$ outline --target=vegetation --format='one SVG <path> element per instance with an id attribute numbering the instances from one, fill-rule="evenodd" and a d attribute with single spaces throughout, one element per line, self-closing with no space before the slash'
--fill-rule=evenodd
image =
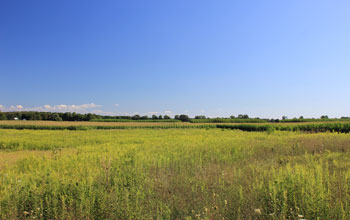
<path id="1" fill-rule="evenodd" d="M 141 119 L 139 120 L 127 119 L 93 119 L 89 121 L 96 122 L 160 122 L 160 121 L 161 120 L 161 122 L 177 122 L 181 122 L 181 120 L 171 119 L 150 119 L 145 120 Z"/>
<path id="2" fill-rule="evenodd" d="M 300 131 L 316 133 L 317 132 L 330 132 L 349 133 L 350 131 L 350 123 L 313 123 L 309 124 L 292 124 L 288 125 L 272 124 L 257 125 L 253 124 L 243 124 L 233 125 L 231 124 L 217 125 L 217 128 L 232 129 L 237 129 L 245 131 L 272 131 L 276 130 L 285 131 Z"/>
<path id="3" fill-rule="evenodd" d="M 129 123 L 131 124 L 126 123 L 113 125 L 108 125 L 108 123 L 103 125 L 86 124 L 80 125 L 79 124 L 75 125 L 53 124 L 55 125 L 46 124 L 48 125 L 36 124 L 20 124 L 22 123 L 14 124 L 9 123 L 7 124 L 0 124 L 0 129 L 14 129 L 21 130 L 25 129 L 34 130 L 95 130 L 102 130 L 125 129 L 141 129 L 139 128 L 148 129 L 168 129 L 175 128 L 179 129 L 194 128 L 216 128 L 216 124 L 193 124 L 171 123 L 156 123 L 152 122 L 148 123 L 142 123 L 136 122 L 138 123 Z"/>
<path id="4" fill-rule="evenodd" d="M 110 116 L 98 115 L 89 113 L 87 114 L 83 114 L 67 112 L 63 113 L 59 112 L 35 112 L 18 111 L 14 112 L 0 112 L 0 120 L 34 120 L 38 121 L 42 120 L 47 121 L 83 121 L 106 122 L 176 122 L 183 121 L 181 122 L 202 123 L 268 123 L 266 122 L 275 123 L 279 122 L 284 123 L 294 122 L 292 123 L 303 122 L 329 122 L 350 121 L 350 117 L 330 118 L 326 115 L 324 115 L 319 118 L 304 118 L 302 115 L 298 118 L 289 119 L 284 115 L 281 120 L 279 119 L 269 119 L 251 118 L 246 114 L 239 114 L 236 118 L 235 116 L 231 116 L 228 118 L 219 117 L 215 118 L 207 118 L 206 116 L 202 115 L 191 118 L 187 115 L 183 114 L 179 115 L 175 115 L 173 119 L 167 115 L 152 115 L 152 117 L 136 115 L 132 116 Z"/>
<path id="5" fill-rule="evenodd" d="M 190 119 L 190 122 L 195 123 L 266 123 L 270 121 L 267 119 L 256 119 L 250 118 L 252 119 L 236 118 L 208 118 L 204 119 Z"/>
<path id="6" fill-rule="evenodd" d="M 37 121 L 0 121 L 0 129 L 16 129 L 21 130 L 25 129 L 36 130 L 102 130 L 125 129 L 174 129 L 202 128 L 205 129 L 213 128 L 228 129 L 235 129 L 245 131 L 265 132 L 264 131 L 272 132 L 276 130 L 283 131 L 299 131 L 312 133 L 325 132 L 350 133 L 350 123 L 346 122 L 339 122 L 335 123 L 331 122 L 317 123 L 318 122 L 296 123 L 223 123 L 196 123 L 170 122 L 160 122 L 152 121 L 148 122 L 144 121 L 136 122 L 132 122 L 128 121 L 124 122 L 116 122 L 113 120 L 106 122 L 98 120 L 94 122 L 59 122 Z"/>
<path id="7" fill-rule="evenodd" d="M 6 158 L 6 164 L 0 159 L 0 219 L 350 219 L 350 213 L 350 169 L 350 138 L 349 134 L 327 133 L 310 134 L 286 131 L 264 132 L 245 132 L 236 130 L 206 129 L 169 129 L 165 130 L 147 129 L 104 131 L 98 130 L 76 131 L 61 130 L 53 131 L 17 130 L 0 130 L 0 158 Z M 9 160 L 13 155 L 22 155 L 19 159 Z"/>

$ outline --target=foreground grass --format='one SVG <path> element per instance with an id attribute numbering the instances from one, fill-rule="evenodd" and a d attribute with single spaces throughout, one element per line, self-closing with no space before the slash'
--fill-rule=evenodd
<path id="1" fill-rule="evenodd" d="M 330 133 L 308 134 L 289 132 L 247 132 L 228 130 L 211 129 L 163 130 L 137 129 L 133 130 L 101 131 L 97 130 L 79 131 L 0 130 L 0 158 L 10 154 L 29 152 L 42 152 L 46 155 L 30 154 L 13 160 L 0 170 L 0 219 L 199 219 L 350 219 L 350 183 L 350 135 Z"/>

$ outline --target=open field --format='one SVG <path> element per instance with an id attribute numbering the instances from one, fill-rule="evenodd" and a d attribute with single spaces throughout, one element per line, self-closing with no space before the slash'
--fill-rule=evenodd
<path id="1" fill-rule="evenodd" d="M 342 121 L 332 122 L 326 122 L 322 123 L 318 122 L 308 122 L 286 123 L 199 123 L 177 122 L 173 123 L 165 122 L 95 122 L 64 122 L 42 121 L 0 121 L 0 129 L 16 129 L 21 130 L 25 129 L 36 130 L 102 130 L 125 129 L 174 129 L 172 128 L 181 129 L 190 129 L 197 128 L 208 129 L 212 128 L 229 129 L 235 129 L 245 131 L 267 131 L 272 132 L 276 130 L 285 131 L 302 131 L 311 133 L 322 132 L 327 132 L 350 133 L 350 123 Z"/>
<path id="2" fill-rule="evenodd" d="M 270 132 L 246 132 L 235 130 L 207 129 L 171 129 L 95 130 L 78 131 L 60 130 L 12 130 L 0 129 L 0 219 L 304 219 L 350 219 L 350 134 L 318 133 L 310 134 L 299 132 L 278 131 Z"/>

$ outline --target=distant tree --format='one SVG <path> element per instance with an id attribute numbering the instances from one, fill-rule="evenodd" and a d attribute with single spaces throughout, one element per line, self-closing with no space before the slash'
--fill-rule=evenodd
<path id="1" fill-rule="evenodd" d="M 179 115 L 175 115 L 174 119 L 179 120 Z"/>
<path id="2" fill-rule="evenodd" d="M 7 117 L 5 113 L 1 112 L 0 113 L 0 120 L 7 120 Z"/>
<path id="3" fill-rule="evenodd" d="M 142 120 L 146 120 L 149 119 L 147 115 L 141 117 Z"/>
<path id="4" fill-rule="evenodd" d="M 164 115 L 164 119 L 171 119 L 170 116 L 166 115 Z"/>
<path id="5" fill-rule="evenodd" d="M 246 114 L 242 115 L 244 114 L 240 114 L 239 113 L 238 118 L 243 119 L 249 119 L 249 116 Z"/>
<path id="6" fill-rule="evenodd" d="M 282 120 L 285 120 L 289 118 L 286 116 L 282 116 Z"/>
<path id="7" fill-rule="evenodd" d="M 179 116 L 179 120 L 181 120 L 183 122 L 188 122 L 189 121 L 189 117 L 190 116 L 186 115 L 183 114 Z"/>
<path id="8" fill-rule="evenodd" d="M 88 113 L 85 118 L 86 120 L 87 121 L 91 121 L 89 120 L 95 119 L 95 115 L 90 113 Z"/>
<path id="9" fill-rule="evenodd" d="M 195 119 L 206 119 L 206 116 L 202 115 L 198 116 L 195 116 Z"/>
<path id="10" fill-rule="evenodd" d="M 163 118 L 161 114 L 160 116 L 159 114 L 158 119 L 162 120 Z"/>
<path id="11" fill-rule="evenodd" d="M 229 117 L 232 119 L 235 119 L 235 116 L 233 115 Z"/>
<path id="12" fill-rule="evenodd" d="M 62 121 L 62 118 L 56 113 L 55 113 L 51 115 L 51 120 L 54 121 Z"/>
<path id="13" fill-rule="evenodd" d="M 140 115 L 136 114 L 137 115 L 132 116 L 132 120 L 139 120 L 140 119 Z"/>
<path id="14" fill-rule="evenodd" d="M 159 119 L 158 118 L 156 115 L 152 115 L 152 119 L 155 120 Z"/>
<path id="15" fill-rule="evenodd" d="M 305 118 L 302 116 L 300 116 L 299 119 L 301 119 L 301 120 Z"/>
<path id="16" fill-rule="evenodd" d="M 77 114 L 78 113 L 74 112 L 70 115 L 72 116 L 71 120 L 72 118 L 72 121 L 77 121 Z"/>
<path id="17" fill-rule="evenodd" d="M 328 119 L 328 116 L 327 115 L 323 115 L 322 114 L 321 119 Z"/>

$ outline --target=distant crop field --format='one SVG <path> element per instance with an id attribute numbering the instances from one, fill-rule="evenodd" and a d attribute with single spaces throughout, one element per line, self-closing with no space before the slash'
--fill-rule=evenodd
<path id="1" fill-rule="evenodd" d="M 350 135 L 342 133 L 310 133 L 285 131 L 263 132 L 249 132 L 227 129 L 175 129 L 91 130 L 14 130 L 0 129 L 0 219 L 350 219 L 350 213 Z"/>
<path id="2" fill-rule="evenodd" d="M 25 125 L 48 126 L 171 126 L 178 125 L 187 126 L 191 126 L 195 127 L 199 125 L 226 125 L 249 124 L 253 124 L 254 126 L 265 125 L 279 125 L 284 126 L 282 125 L 289 126 L 293 125 L 312 124 L 325 124 L 340 123 L 345 124 L 350 122 L 345 121 L 341 121 L 331 122 L 333 121 L 325 122 L 291 122 L 269 123 L 246 123 L 248 122 L 240 123 L 201 123 L 179 122 L 129 122 L 131 121 L 125 122 L 115 122 L 111 121 L 109 122 L 79 121 L 47 121 L 39 120 L 41 121 L 11 120 L 0 120 L 0 125 Z"/>
<path id="3" fill-rule="evenodd" d="M 75 122 L 37 121 L 14 121 L 0 121 L 0 129 L 14 129 L 21 130 L 25 129 L 34 130 L 100 130 L 133 129 L 190 129 L 195 128 L 210 129 L 212 128 L 227 129 L 260 132 L 266 132 L 264 131 L 272 132 L 277 130 L 282 131 L 296 131 L 312 133 L 327 132 L 350 133 L 350 123 L 348 122 L 306 122 L 282 123 L 200 123 L 178 122 Z"/>
<path id="4" fill-rule="evenodd" d="M 33 125 L 54 126 L 113 126 L 122 125 L 135 126 L 150 125 L 154 126 L 159 125 L 164 125 L 185 124 L 189 124 L 191 123 L 177 122 L 129 122 L 131 121 L 125 122 L 103 122 L 83 121 L 41 121 L 43 120 L 38 121 L 12 120 L 5 120 L 1 121 L 0 119 L 0 125 Z"/>

